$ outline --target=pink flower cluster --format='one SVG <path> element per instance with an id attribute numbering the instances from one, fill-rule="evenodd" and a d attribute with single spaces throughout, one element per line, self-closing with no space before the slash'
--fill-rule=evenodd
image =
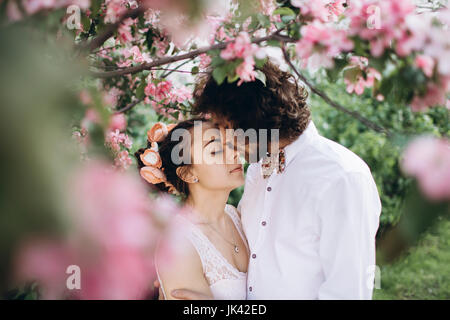
<path id="1" fill-rule="evenodd" d="M 351 18 L 349 31 L 350 35 L 357 35 L 363 39 L 368 40 L 370 44 L 370 49 L 373 56 L 378 57 L 382 55 L 385 49 L 390 47 L 393 41 L 405 41 L 408 36 L 407 28 L 405 23 L 406 19 L 409 15 L 414 13 L 415 6 L 411 0 L 398 0 L 394 1 L 372 0 L 352 0 L 348 12 L 348 17 Z"/>
<path id="2" fill-rule="evenodd" d="M 256 72 L 254 69 L 255 62 L 254 60 L 254 56 L 261 59 L 265 57 L 264 51 L 255 44 L 252 43 L 250 37 L 247 32 L 241 32 L 234 41 L 229 43 L 225 49 L 221 51 L 220 55 L 222 59 L 226 60 L 243 59 L 243 61 L 236 69 L 236 73 L 240 79 L 238 83 L 238 87 L 243 82 L 253 81 L 255 80 Z"/>
<path id="3" fill-rule="evenodd" d="M 303 60 L 303 68 L 308 64 L 311 68 L 316 69 L 322 66 L 326 68 L 332 68 L 334 64 L 333 58 L 340 54 L 340 53 L 349 51 L 353 49 L 353 42 L 347 38 L 346 32 L 343 30 L 338 30 L 329 24 L 323 24 L 317 20 L 301 28 L 301 33 L 302 37 L 296 44 L 296 51 L 299 58 Z"/>
<path id="4" fill-rule="evenodd" d="M 425 95 L 421 96 L 422 95 L 415 95 L 410 105 L 412 110 L 415 112 L 426 111 L 429 107 L 438 105 L 445 106 L 447 102 L 446 93 L 449 89 L 450 82 L 450 78 L 447 79 L 447 84 L 437 84 L 432 82 L 428 83 Z"/>
<path id="5" fill-rule="evenodd" d="M 121 150 L 121 146 L 129 150 L 132 146 L 132 142 L 128 135 L 119 131 L 119 129 L 114 130 L 110 130 L 106 133 L 105 138 L 105 145 L 109 147 L 112 150 L 115 157 L 114 164 L 116 168 L 124 170 L 128 168 L 132 163 L 132 159 L 130 158 L 128 150 Z"/>
<path id="6" fill-rule="evenodd" d="M 23 0 L 22 3 L 23 7 L 28 15 L 31 15 L 43 10 L 57 9 L 67 7 L 71 5 L 75 5 L 84 10 L 88 9 L 90 5 L 91 0 Z M 8 18 L 13 21 L 19 20 L 22 18 L 22 14 L 18 8 L 16 1 L 9 1 L 7 10 Z"/>
<path id="7" fill-rule="evenodd" d="M 350 68 L 347 68 L 344 72 L 344 81 L 347 86 L 346 90 L 349 93 L 355 92 L 356 94 L 361 95 L 366 87 L 372 87 L 375 80 L 381 80 L 381 74 L 375 69 L 368 66 L 368 59 L 364 57 L 352 56 L 350 59 Z"/>
<path id="8" fill-rule="evenodd" d="M 119 129 L 114 129 L 116 130 L 111 130 L 107 132 L 105 140 L 106 144 L 114 151 L 119 152 L 122 146 L 128 149 L 132 148 L 132 142 L 128 135 L 125 134 L 120 132 Z"/>
<path id="9" fill-rule="evenodd" d="M 23 243 L 15 261 L 17 276 L 21 281 L 37 280 L 44 299 L 74 298 L 79 299 L 144 299 L 148 294 L 155 275 L 153 257 L 156 245 L 156 241 L 163 231 L 153 222 L 152 215 L 154 211 L 166 210 L 166 214 L 175 215 L 180 208 L 169 203 L 169 198 L 160 199 L 155 205 L 149 200 L 145 186 L 137 176 L 112 170 L 108 164 L 97 160 L 88 163 L 75 172 L 67 189 L 70 227 L 64 238 L 55 239 L 46 237 L 28 239 Z M 65 272 L 70 265 L 80 267 L 80 289 L 67 290 L 66 282 L 70 275 Z M 167 250 L 172 247 L 167 245 L 163 248 Z"/>
<path id="10" fill-rule="evenodd" d="M 155 100 L 159 102 L 164 100 L 169 97 L 170 93 L 170 89 L 171 90 L 173 85 L 172 85 L 171 81 L 167 80 L 164 80 L 156 84 L 153 82 L 149 82 L 145 88 L 144 91 L 146 95 L 152 97 L 154 101 Z"/>
<path id="11" fill-rule="evenodd" d="M 291 4 L 296 7 L 300 8 L 300 11 L 303 17 L 313 20 L 319 20 L 325 22 L 332 20 L 336 20 L 344 11 L 344 6 L 345 0 L 291 0 Z"/>
<path id="12" fill-rule="evenodd" d="M 131 32 L 131 27 L 135 22 L 135 20 L 128 18 L 123 21 L 120 25 L 118 29 L 118 39 L 117 39 L 121 44 L 125 45 L 130 42 L 133 41 L 134 38 Z"/>
<path id="13" fill-rule="evenodd" d="M 198 57 L 200 58 L 199 68 L 203 70 L 207 69 L 209 66 L 212 60 L 210 56 L 206 54 L 202 54 Z"/>
<path id="14" fill-rule="evenodd" d="M 433 200 L 446 200 L 450 199 L 450 141 L 443 138 L 439 139 L 430 137 L 420 137 L 411 142 L 405 151 L 403 156 L 402 169 L 408 174 L 416 177 L 422 190 L 426 196 Z"/>
<path id="15" fill-rule="evenodd" d="M 128 3 L 130 1 L 124 0 L 105 0 L 104 4 L 105 6 L 105 22 L 110 23 L 115 23 L 119 18 L 122 14 L 126 12 Z"/>
<path id="16" fill-rule="evenodd" d="M 139 47 L 135 45 L 130 48 L 123 48 L 121 51 L 122 55 L 124 56 L 125 60 L 118 63 L 116 64 L 120 67 L 127 67 L 131 66 L 133 62 L 138 63 L 142 63 L 149 62 L 152 60 L 147 52 L 142 53 Z"/>

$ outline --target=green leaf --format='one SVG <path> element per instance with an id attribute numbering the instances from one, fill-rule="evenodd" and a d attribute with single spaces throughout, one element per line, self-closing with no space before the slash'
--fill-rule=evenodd
<path id="1" fill-rule="evenodd" d="M 267 58 L 261 59 L 259 59 L 255 58 L 254 61 L 255 59 L 255 64 L 256 68 L 262 68 L 266 62 L 267 60 Z"/>
<path id="2" fill-rule="evenodd" d="M 257 14 L 257 16 L 259 23 L 263 26 L 261 27 L 266 28 L 270 27 L 271 23 L 270 18 L 268 16 L 261 14 Z"/>
<path id="3" fill-rule="evenodd" d="M 231 83 L 237 80 L 238 78 L 239 80 L 239 76 L 236 74 L 232 75 L 228 75 L 227 79 L 228 83 Z"/>
<path id="4" fill-rule="evenodd" d="M 291 9 L 287 7 L 280 7 L 273 11 L 273 15 L 279 14 L 281 16 L 296 16 L 295 12 Z"/>
<path id="5" fill-rule="evenodd" d="M 191 73 L 194 75 L 198 74 L 199 70 L 199 67 L 198 66 L 194 66 L 191 70 Z"/>
<path id="6" fill-rule="evenodd" d="M 218 67 L 214 69 L 212 73 L 213 77 L 217 83 L 218 85 L 222 84 L 225 79 L 227 75 L 226 65 L 221 67 Z"/>
<path id="7" fill-rule="evenodd" d="M 272 39 L 267 41 L 267 45 L 275 47 L 277 47 L 281 48 L 281 45 L 279 41 L 277 40 Z"/>
<path id="8" fill-rule="evenodd" d="M 264 85 L 265 87 L 266 85 L 266 77 L 264 73 L 260 70 L 256 70 L 256 74 L 255 78 L 261 81 Z"/>
<path id="9" fill-rule="evenodd" d="M 137 99 L 143 99 L 145 95 L 145 92 L 146 82 L 145 78 L 142 78 L 140 84 L 136 90 L 136 95 Z"/>
<path id="10" fill-rule="evenodd" d="M 285 15 L 286 16 L 282 16 L 281 19 L 285 24 L 286 22 L 286 24 L 295 19 L 295 16 Z"/>
<path id="11" fill-rule="evenodd" d="M 220 57 L 218 53 L 217 55 L 212 58 L 211 63 L 211 67 L 215 68 L 221 66 L 225 64 L 225 60 Z"/>

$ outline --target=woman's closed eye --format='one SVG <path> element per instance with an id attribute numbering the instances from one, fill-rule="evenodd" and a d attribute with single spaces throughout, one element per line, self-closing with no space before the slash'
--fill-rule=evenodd
<path id="1" fill-rule="evenodd" d="M 217 149 L 219 150 L 215 150 L 211 152 L 211 155 L 217 155 L 223 153 L 223 149 Z"/>

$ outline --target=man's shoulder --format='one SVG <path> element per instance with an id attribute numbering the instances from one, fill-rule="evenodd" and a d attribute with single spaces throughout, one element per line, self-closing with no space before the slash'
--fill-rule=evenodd
<path id="1" fill-rule="evenodd" d="M 304 166 L 309 169 L 309 171 L 317 177 L 322 176 L 326 180 L 354 174 L 362 174 L 371 178 L 371 170 L 365 161 L 352 151 L 344 146 L 334 141 L 322 136 L 318 136 L 313 143 L 308 146 L 302 153 L 297 155 L 293 162 L 294 162 L 296 166 Z"/>

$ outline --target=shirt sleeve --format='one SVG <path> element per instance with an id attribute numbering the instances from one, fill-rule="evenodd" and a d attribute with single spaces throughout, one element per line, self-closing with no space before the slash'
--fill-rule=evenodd
<path id="1" fill-rule="evenodd" d="M 320 219 L 320 242 L 319 253 L 325 280 L 319 289 L 318 299 L 371 299 L 372 295 L 375 266 L 375 236 L 378 228 L 381 205 L 376 185 L 371 176 L 357 172 L 352 172 L 331 181 L 319 197 L 317 209 Z"/>

